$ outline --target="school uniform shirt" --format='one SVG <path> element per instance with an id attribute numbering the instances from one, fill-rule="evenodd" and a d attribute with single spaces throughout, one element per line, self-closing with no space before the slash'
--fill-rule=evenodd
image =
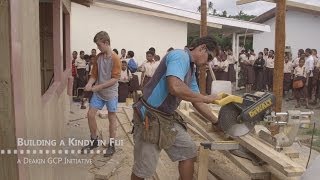
<path id="1" fill-rule="evenodd" d="M 274 58 L 267 57 L 269 58 L 266 59 L 266 67 L 269 68 L 274 68 Z"/>
<path id="2" fill-rule="evenodd" d="M 80 59 L 76 59 L 75 64 L 75 65 L 77 68 L 78 69 L 86 68 L 87 64 L 87 63 L 84 59 L 78 58 Z"/>
<path id="3" fill-rule="evenodd" d="M 86 67 L 86 72 L 87 70 L 89 76 L 90 75 L 92 74 L 92 70 L 93 66 L 91 63 L 88 63 Z"/>
<path id="4" fill-rule="evenodd" d="M 307 58 L 305 62 L 305 65 L 307 73 L 309 73 L 310 71 L 310 73 L 309 77 L 313 77 L 314 64 L 314 60 L 312 55 L 311 55 L 308 57 Z"/>
<path id="5" fill-rule="evenodd" d="M 293 63 L 289 61 L 286 63 L 284 63 L 284 71 L 282 72 L 287 73 L 292 73 L 293 67 Z"/>
<path id="6" fill-rule="evenodd" d="M 146 62 L 142 64 L 142 66 L 145 76 L 150 77 L 152 77 L 157 68 L 159 64 L 159 62 L 154 61 L 152 62 Z"/>
<path id="7" fill-rule="evenodd" d="M 241 54 L 240 57 L 241 62 L 248 60 L 248 58 L 245 54 Z"/>
<path id="8" fill-rule="evenodd" d="M 254 55 L 250 55 L 249 60 L 248 58 L 248 62 L 252 65 L 253 65 L 256 59 L 256 56 Z"/>
<path id="9" fill-rule="evenodd" d="M 263 58 L 265 61 L 268 59 L 268 55 L 265 55 L 264 53 Z"/>
<path id="10" fill-rule="evenodd" d="M 294 73 L 295 77 L 301 76 L 306 77 L 307 77 L 306 67 L 305 66 L 301 67 L 299 66 L 295 68 Z"/>
<path id="11" fill-rule="evenodd" d="M 294 59 L 293 62 L 293 66 L 295 67 L 299 66 L 299 63 L 300 57 L 298 57 Z"/>
<path id="12" fill-rule="evenodd" d="M 319 58 L 317 56 L 313 56 L 314 60 L 314 64 L 316 67 L 319 61 Z"/>
<path id="13" fill-rule="evenodd" d="M 235 57 L 232 55 L 228 55 L 227 58 L 228 63 L 231 64 L 235 64 L 237 62 Z"/>
<path id="14" fill-rule="evenodd" d="M 220 68 L 224 67 L 226 68 L 222 71 L 227 72 L 228 72 L 228 69 L 229 63 L 226 59 L 225 61 L 221 61 L 219 65 Z"/>
<path id="15" fill-rule="evenodd" d="M 121 75 L 119 81 L 120 82 L 128 83 L 132 77 L 132 76 L 131 72 L 126 69 L 127 70 L 121 70 Z"/>

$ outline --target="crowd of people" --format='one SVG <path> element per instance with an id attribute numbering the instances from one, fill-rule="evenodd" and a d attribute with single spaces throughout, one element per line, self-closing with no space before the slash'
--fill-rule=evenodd
<path id="1" fill-rule="evenodd" d="M 146 52 L 146 59 L 139 67 L 137 61 L 135 58 L 135 53 L 132 51 L 126 51 L 126 49 L 121 49 L 120 54 L 119 54 L 117 49 L 113 49 L 113 52 L 120 58 L 121 66 L 121 74 L 120 78 L 118 82 L 118 94 L 119 92 L 118 101 L 121 102 L 126 102 L 126 98 L 133 98 L 135 102 L 138 97 L 137 91 L 142 89 L 149 81 L 158 67 L 160 60 L 160 56 L 156 54 L 156 51 L 154 47 L 150 47 Z M 97 54 L 95 49 L 91 49 L 91 55 L 85 54 L 85 52 L 81 50 L 80 55 L 79 59 L 77 51 L 72 52 L 73 57 L 72 62 L 72 74 L 74 78 L 73 94 L 75 98 L 81 101 L 81 109 L 86 109 L 85 102 L 90 100 L 93 93 L 83 92 L 84 88 L 90 78 L 92 71 L 93 64 L 96 60 Z M 141 72 L 140 81 L 136 72 Z M 171 48 L 168 49 L 168 52 L 175 49 Z"/>
<path id="2" fill-rule="evenodd" d="M 296 108 L 300 108 L 303 102 L 306 108 L 310 108 L 310 105 L 317 105 L 320 94 L 320 84 L 319 75 L 320 63 L 316 49 L 307 48 L 306 50 L 299 49 L 297 57 L 292 59 L 292 55 L 289 53 L 285 53 L 283 74 L 284 72 L 283 88 L 283 92 L 287 97 L 287 101 L 295 99 L 297 100 Z M 246 88 L 246 92 L 249 93 L 253 90 L 260 91 L 272 91 L 273 87 L 275 54 L 274 50 L 270 50 L 266 47 L 263 52 L 259 52 L 257 56 L 253 50 L 248 51 L 242 50 L 239 56 L 239 64 L 241 68 L 239 75 L 239 80 L 238 87 L 245 86 Z"/>

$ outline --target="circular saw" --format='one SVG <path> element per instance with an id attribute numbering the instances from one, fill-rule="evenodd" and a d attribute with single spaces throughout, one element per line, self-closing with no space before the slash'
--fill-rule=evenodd
<path id="1" fill-rule="evenodd" d="M 248 134 L 254 127 L 257 123 L 263 120 L 266 114 L 270 113 L 273 106 L 275 102 L 275 96 L 270 93 L 264 93 L 263 95 L 259 96 L 254 95 L 250 94 L 246 94 L 242 97 L 233 95 L 225 94 L 220 95 L 221 99 L 213 102 L 216 104 L 222 106 L 219 112 L 218 121 L 220 128 L 228 135 L 232 137 L 239 137 Z"/>

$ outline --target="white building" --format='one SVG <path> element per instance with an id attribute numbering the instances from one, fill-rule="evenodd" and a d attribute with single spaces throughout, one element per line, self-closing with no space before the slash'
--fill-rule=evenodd
<path id="1" fill-rule="evenodd" d="M 71 50 L 79 51 L 83 50 L 88 54 L 92 48 L 97 48 L 93 41 L 94 35 L 99 31 L 104 30 L 109 33 L 111 40 L 111 46 L 119 51 L 123 48 L 127 50 L 134 50 L 135 56 L 139 63 L 145 61 L 145 53 L 151 46 L 156 48 L 156 53 L 162 57 L 164 56 L 168 48 L 183 48 L 187 43 L 187 37 L 191 34 L 199 34 L 200 14 L 171 7 L 166 5 L 144 0 L 96 0 L 90 8 L 85 7 L 74 3 L 72 5 L 71 28 Z M 238 37 L 246 30 L 251 33 L 260 32 L 270 32 L 270 27 L 266 25 L 227 18 L 208 16 L 208 30 L 209 34 L 213 32 L 221 32 L 225 34 L 233 34 L 233 49 L 236 51 Z"/>
<path id="2" fill-rule="evenodd" d="M 286 46 L 290 46 L 293 54 L 293 57 L 297 56 L 298 49 L 304 49 L 308 48 L 315 49 L 320 49 L 320 36 L 319 32 L 320 28 L 320 6 L 313 6 L 299 3 L 295 3 L 292 5 L 287 5 L 286 22 Z M 271 28 L 271 32 L 267 32 L 257 33 L 253 35 L 253 47 L 256 52 L 263 51 L 264 48 L 274 49 L 275 45 L 275 16 L 276 10 L 275 8 L 259 16 L 252 21 L 254 22 L 268 24 Z"/>

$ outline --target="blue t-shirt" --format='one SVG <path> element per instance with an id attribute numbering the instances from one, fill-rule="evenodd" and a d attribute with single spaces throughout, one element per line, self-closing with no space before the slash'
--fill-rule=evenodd
<path id="1" fill-rule="evenodd" d="M 188 49 L 182 50 L 178 49 L 171 51 L 163 58 L 153 76 L 143 90 L 143 97 L 146 102 L 154 108 L 166 113 L 172 113 L 176 110 L 182 100 L 175 96 L 174 96 L 169 93 L 167 81 L 167 77 L 174 76 L 178 78 L 185 83 L 194 93 L 199 93 L 199 88 L 196 81 L 194 66 L 192 62 L 190 52 Z M 140 103 L 138 103 L 134 106 L 140 109 L 141 114 L 144 115 L 145 107 Z"/>

